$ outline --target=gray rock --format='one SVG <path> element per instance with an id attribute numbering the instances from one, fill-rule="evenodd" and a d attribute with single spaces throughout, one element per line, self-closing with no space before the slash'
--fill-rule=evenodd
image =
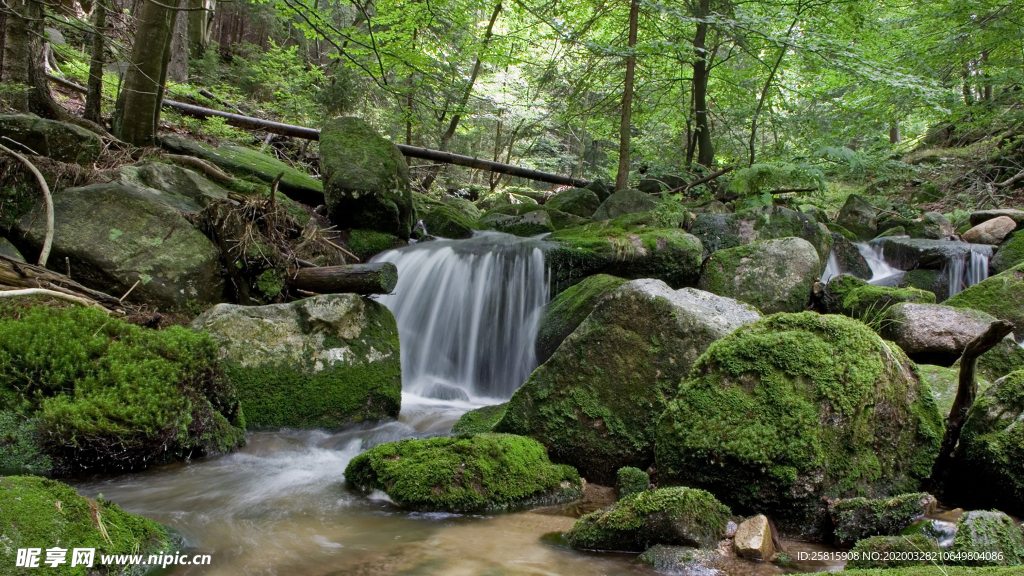
<path id="1" fill-rule="evenodd" d="M 867 280 L 871 279 L 873 274 L 870 266 L 853 242 L 850 241 L 840 234 L 836 233 L 832 233 L 833 240 L 832 251 L 836 258 L 839 268 L 839 274 L 850 274 L 859 278 Z"/>
<path id="2" fill-rule="evenodd" d="M 798 207 L 800 211 L 822 224 L 828 224 L 831 220 L 825 210 L 817 206 L 810 204 L 803 204 Z"/>
<path id="3" fill-rule="evenodd" d="M 649 195 L 635 189 L 626 189 L 615 192 L 605 199 L 592 215 L 592 221 L 602 221 L 612 219 L 627 214 L 646 212 L 655 209 L 658 203 Z"/>
<path id="4" fill-rule="evenodd" d="M 464 401 L 468 402 L 470 399 L 468 393 L 461 388 L 443 383 L 437 382 L 430 385 L 421 393 L 423 397 L 446 401 Z"/>
<path id="5" fill-rule="evenodd" d="M 61 162 L 77 163 L 87 167 L 96 161 L 102 148 L 102 143 L 96 134 L 86 129 L 72 124 L 40 118 L 34 115 L 17 115 L 0 115 L 0 135 L 19 144 L 28 149 L 21 151 L 48 157 Z"/>
<path id="6" fill-rule="evenodd" d="M 935 212 L 926 212 L 920 219 L 909 222 L 906 228 L 907 233 L 912 237 L 916 238 L 937 239 L 947 239 L 953 235 L 955 231 L 952 225 L 941 213 Z"/>
<path id="7" fill-rule="evenodd" d="M 981 244 L 998 245 L 1011 233 L 1016 229 L 1017 223 L 1011 218 L 1007 216 L 1000 216 L 995 218 L 985 221 L 973 227 L 963 234 L 963 239 L 968 242 Z"/>
<path id="8" fill-rule="evenodd" d="M 18 250 L 10 241 L 0 236 L 0 256 L 6 257 L 17 262 L 26 262 L 23 256 Z"/>
<path id="9" fill-rule="evenodd" d="M 885 260 L 890 266 L 904 270 L 913 270 L 918 268 L 943 269 L 951 260 L 962 260 L 969 257 L 972 251 L 991 257 L 993 253 L 993 246 L 941 240 L 915 239 L 901 237 L 885 237 L 871 244 L 881 243 Z"/>
<path id="10" fill-rule="evenodd" d="M 313 297 L 290 303 L 261 306 L 219 305 L 207 310 L 192 323 L 191 328 L 208 332 L 221 346 L 220 355 L 237 390 L 247 422 L 256 426 L 275 426 L 336 428 L 353 422 L 397 417 L 400 408 L 401 394 L 401 369 L 397 325 L 390 311 L 382 305 L 354 294 L 333 294 Z"/>
<path id="11" fill-rule="evenodd" d="M 49 27 L 45 27 L 44 31 L 47 41 L 51 44 L 58 45 L 62 45 L 66 44 L 66 40 L 64 36 L 60 31 L 55 28 Z"/>
<path id="12" fill-rule="evenodd" d="M 718 250 L 750 244 L 756 241 L 789 237 L 799 237 L 811 243 L 818 252 L 823 268 L 833 243 L 833 236 L 826 227 L 807 215 L 784 207 L 774 206 L 748 210 L 732 214 L 720 214 L 710 213 L 698 214 L 690 231 L 700 239 L 704 247 L 706 256 Z"/>
<path id="13" fill-rule="evenodd" d="M 150 189 L 156 200 L 163 204 L 181 211 L 192 213 L 197 212 L 213 201 L 229 199 L 229 194 L 227 190 L 191 170 L 173 165 L 155 162 L 150 162 L 135 166 L 126 166 L 118 169 L 114 175 L 114 181 L 124 185 Z"/>
<path id="14" fill-rule="evenodd" d="M 604 184 L 602 180 L 598 179 L 586 186 L 586 189 L 593 191 L 598 197 L 601 202 L 607 199 L 611 194 L 611 190 Z"/>
<path id="15" fill-rule="evenodd" d="M 650 566 L 656 571 L 677 576 L 720 576 L 726 573 L 722 571 L 723 556 L 713 550 L 681 546 L 668 546 L 659 544 L 649 548 L 636 559 L 640 562 Z"/>
<path id="16" fill-rule="evenodd" d="M 873 238 L 877 233 L 877 210 L 863 198 L 855 194 L 850 194 L 839 213 L 836 223 L 864 240 Z"/>
<path id="17" fill-rule="evenodd" d="M 1010 209 L 995 209 L 991 210 L 981 210 L 973 212 L 969 218 L 970 226 L 976 226 L 988 220 L 1003 216 L 1009 217 L 1015 221 L 1018 226 L 1024 226 L 1024 210 Z"/>
<path id="18" fill-rule="evenodd" d="M 936 304 L 926 304 L 903 302 L 890 307 L 881 324 L 880 335 L 900 346 L 912 360 L 919 363 L 949 366 L 953 364 L 961 355 L 968 342 L 984 332 L 996 318 L 986 313 L 968 308 L 957 308 Z"/>
<path id="19" fill-rule="evenodd" d="M 797 312 L 806 309 L 815 280 L 820 275 L 822 268 L 817 251 L 810 243 L 800 238 L 792 238 L 759 241 L 753 244 L 715 252 L 705 263 L 697 286 L 702 290 L 746 302 L 758 308 L 762 313 L 769 314 L 777 312 Z"/>
<path id="20" fill-rule="evenodd" d="M 586 218 L 590 218 L 601 205 L 601 201 L 595 192 L 590 190 L 581 188 L 572 188 L 558 193 L 546 202 L 545 206 L 551 209 L 557 210 Z"/>

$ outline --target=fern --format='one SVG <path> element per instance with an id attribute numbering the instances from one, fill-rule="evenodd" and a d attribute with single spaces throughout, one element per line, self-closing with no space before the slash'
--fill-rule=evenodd
<path id="1" fill-rule="evenodd" d="M 805 163 L 760 163 L 736 171 L 729 189 L 734 192 L 746 196 L 748 205 L 772 205 L 772 199 L 771 190 L 782 188 L 815 188 L 820 192 L 824 192 L 826 188 L 824 172 L 815 166 Z"/>

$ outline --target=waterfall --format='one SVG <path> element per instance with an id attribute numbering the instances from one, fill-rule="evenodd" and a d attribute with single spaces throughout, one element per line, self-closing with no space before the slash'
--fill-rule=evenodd
<path id="1" fill-rule="evenodd" d="M 833 248 L 829 253 L 826 267 L 821 276 L 820 282 L 824 285 L 828 283 L 835 276 L 839 275 L 840 271 L 838 260 L 835 254 L 835 250 Z"/>
<path id="2" fill-rule="evenodd" d="M 870 284 L 877 285 L 891 285 L 899 281 L 902 277 L 903 271 L 889 265 L 886 261 L 883 255 L 883 249 L 881 245 L 862 242 L 855 244 L 862 257 L 865 259 L 872 272 L 872 277 L 869 281 Z"/>
<path id="3" fill-rule="evenodd" d="M 969 253 L 961 258 L 952 259 L 947 263 L 946 270 L 948 275 L 949 295 L 951 297 L 966 288 L 985 280 L 988 276 L 989 260 L 988 256 L 972 249 Z"/>
<path id="4" fill-rule="evenodd" d="M 372 260 L 392 262 L 398 267 L 398 282 L 393 294 L 380 297 L 380 301 L 393 312 L 399 329 L 403 378 L 403 391 L 447 400 L 480 397 L 507 399 L 527 378 L 537 364 L 534 349 L 537 327 L 542 309 L 549 296 L 542 241 L 492 232 L 484 232 L 465 240 L 438 240 L 420 243 L 378 255 Z"/>

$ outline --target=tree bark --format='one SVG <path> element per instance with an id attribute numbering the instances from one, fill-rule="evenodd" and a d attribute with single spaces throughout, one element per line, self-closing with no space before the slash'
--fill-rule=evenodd
<path id="1" fill-rule="evenodd" d="M 22 112 L 33 113 L 45 118 L 64 119 L 69 115 L 57 104 L 50 93 L 46 78 L 44 59 L 44 4 L 38 0 L 14 0 L 7 3 L 6 19 L 3 50 L 3 67 L 0 73 L 0 82 L 5 88 L 4 98 L 11 107 Z"/>
<path id="2" fill-rule="evenodd" d="M 210 43 L 212 28 L 212 22 L 216 7 L 216 0 L 187 0 L 186 6 L 190 9 L 187 14 L 188 23 L 187 30 L 188 56 L 193 59 L 201 59 Z M 197 8 L 205 8 L 205 10 L 197 10 Z"/>
<path id="3" fill-rule="evenodd" d="M 375 294 L 389 294 L 394 290 L 398 277 L 398 272 L 394 263 L 380 262 L 381 263 L 360 264 L 324 267 L 301 268 L 289 271 L 287 283 L 290 288 L 323 294 L 340 293 Z"/>
<path id="4" fill-rule="evenodd" d="M 749 147 L 749 161 L 748 165 L 753 165 L 755 161 L 756 153 L 755 145 L 759 116 L 767 100 L 769 91 L 779 68 L 785 56 L 787 50 L 787 46 L 782 46 L 775 62 L 763 87 L 755 110 L 752 118 L 750 138 L 748 143 Z M 796 16 L 787 30 L 786 34 L 787 38 L 798 22 L 802 11 L 802 4 L 798 6 Z"/>
<path id="5" fill-rule="evenodd" d="M 900 124 L 898 120 L 892 120 L 890 123 L 889 137 L 890 143 L 894 145 L 900 143 L 902 140 L 901 129 Z"/>
<path id="6" fill-rule="evenodd" d="M 152 145 L 157 129 L 168 67 L 173 24 L 177 10 L 151 0 L 143 0 L 138 12 L 138 26 L 129 66 L 125 74 L 123 87 L 116 104 L 114 118 L 114 133 L 124 141 L 137 146 Z"/>
<path id="7" fill-rule="evenodd" d="M 692 65 L 693 71 L 693 87 L 695 118 L 695 129 L 697 145 L 697 163 L 710 168 L 714 161 L 714 151 L 708 119 L 707 90 L 710 72 L 708 64 L 708 55 L 706 49 L 706 39 L 709 25 L 706 20 L 710 13 L 710 0 L 700 0 L 697 16 L 698 22 L 693 44 L 695 52 L 695 58 Z"/>
<path id="8" fill-rule="evenodd" d="M 621 106 L 620 126 L 619 159 L 615 189 L 620 190 L 628 187 L 628 182 L 630 159 L 631 114 L 633 95 L 636 58 L 633 52 L 637 39 L 638 17 L 639 5 L 638 0 L 632 0 L 630 6 L 629 20 L 628 43 L 630 53 L 627 58 L 624 88 Z"/>
<path id="9" fill-rule="evenodd" d="M 83 116 L 87 120 L 102 124 L 102 95 L 103 69 L 105 62 L 105 36 L 107 32 L 106 15 L 106 0 L 96 0 L 94 9 L 93 22 L 95 31 L 93 35 L 92 42 L 88 83 L 88 91 Z"/>
<path id="10" fill-rule="evenodd" d="M 170 60 L 168 65 L 167 78 L 177 83 L 186 83 L 188 79 L 189 44 L 188 35 L 190 20 L 188 11 L 178 11 L 174 21 L 170 51 Z M 186 8 L 190 4 L 190 0 L 182 0 L 181 5 Z"/>
<path id="11" fill-rule="evenodd" d="M 115 310 L 124 308 L 117 298 L 101 292 L 87 288 L 65 276 L 42 267 L 15 261 L 0 255 L 0 285 L 8 286 L 16 288 L 38 288 L 51 290 L 74 296 L 85 298 L 99 303 L 108 309 Z"/>

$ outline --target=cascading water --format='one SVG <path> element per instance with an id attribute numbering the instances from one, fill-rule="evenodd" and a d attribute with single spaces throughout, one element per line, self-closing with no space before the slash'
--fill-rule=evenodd
<path id="1" fill-rule="evenodd" d="M 872 272 L 872 277 L 869 281 L 870 284 L 877 285 L 889 285 L 893 284 L 901 279 L 904 271 L 890 266 L 886 261 L 883 254 L 883 249 L 881 245 L 864 242 L 855 244 L 859 252 L 870 268 Z"/>
<path id="2" fill-rule="evenodd" d="M 506 399 L 525 381 L 536 365 L 534 346 L 540 311 L 547 301 L 549 292 L 541 241 L 486 231 L 466 240 L 434 240 L 379 254 L 374 260 L 392 262 L 398 267 L 399 279 L 394 293 L 380 298 L 396 317 L 400 335 L 404 392 L 429 395 L 440 386 L 462 388 L 469 396 Z"/>
<path id="3" fill-rule="evenodd" d="M 949 293 L 950 297 L 960 292 L 965 288 L 972 286 L 988 278 L 989 259 L 987 255 L 972 249 L 969 256 L 965 254 L 962 258 L 952 259 L 947 263 L 946 270 L 948 275 Z"/>
<path id="4" fill-rule="evenodd" d="M 834 249 L 829 251 L 826 267 L 822 274 L 821 279 L 821 284 L 827 284 L 831 279 L 840 274 L 840 267 Z"/>

